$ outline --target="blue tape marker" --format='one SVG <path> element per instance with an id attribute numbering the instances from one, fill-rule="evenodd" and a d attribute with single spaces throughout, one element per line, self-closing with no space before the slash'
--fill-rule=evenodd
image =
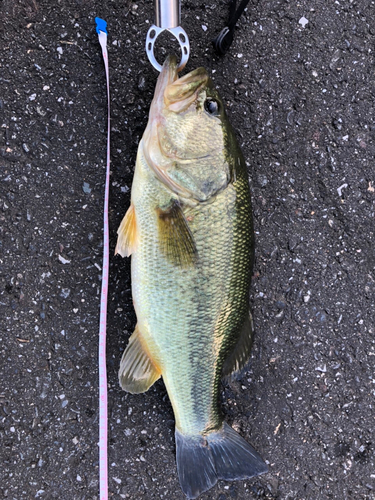
<path id="1" fill-rule="evenodd" d="M 96 27 L 96 31 L 99 35 L 100 31 L 101 31 L 107 34 L 108 34 L 106 29 L 107 25 L 107 22 L 104 20 L 98 17 L 96 17 L 95 20 L 97 26 Z"/>

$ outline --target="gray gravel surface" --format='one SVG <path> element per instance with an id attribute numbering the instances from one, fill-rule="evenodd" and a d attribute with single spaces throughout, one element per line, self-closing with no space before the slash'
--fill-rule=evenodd
<path id="1" fill-rule="evenodd" d="M 251 299 L 257 335 L 250 364 L 240 379 L 223 387 L 223 408 L 228 422 L 256 447 L 270 465 L 270 473 L 259 478 L 237 483 L 220 482 L 201 499 L 256 499 L 375 499 L 374 426 L 375 171 L 374 74 L 375 28 L 374 2 L 369 0 L 318 1 L 252 0 L 238 25 L 232 49 L 222 60 L 213 55 L 210 40 L 225 26 L 228 3 L 191 0 L 182 3 L 184 25 L 191 37 L 192 55 L 187 69 L 203 65 L 209 70 L 224 99 L 247 160 L 252 191 L 257 248 Z M 152 2 L 65 0 L 2 0 L 0 7 L 0 322 L 1 350 L 0 373 L 0 498 L 19 500 L 38 498 L 73 500 L 98 499 L 98 328 L 102 249 L 102 216 L 106 139 L 106 107 L 105 76 L 93 18 L 98 15 L 108 21 L 112 108 L 112 167 L 110 200 L 111 256 L 115 247 L 117 227 L 127 209 L 138 141 L 144 129 L 157 75 L 147 62 L 143 43 L 153 16 Z M 109 489 L 113 499 L 183 499 L 176 475 L 173 414 L 161 380 L 148 393 L 136 396 L 123 393 L 118 386 L 117 372 L 122 351 L 135 324 L 127 259 L 111 257 L 108 325 L 109 431 Z"/>

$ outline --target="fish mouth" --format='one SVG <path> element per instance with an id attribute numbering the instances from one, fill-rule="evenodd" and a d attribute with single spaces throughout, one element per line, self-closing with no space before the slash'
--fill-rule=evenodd
<path id="1" fill-rule="evenodd" d="M 178 79 L 177 62 L 176 56 L 172 55 L 167 57 L 164 63 L 161 71 L 158 77 L 153 99 L 150 110 L 150 117 L 160 116 L 165 105 L 164 102 L 164 94 L 167 87 L 172 84 Z"/>
<path id="2" fill-rule="evenodd" d="M 166 86 L 164 93 L 164 102 L 168 109 L 175 112 L 181 112 L 192 104 L 203 86 L 207 85 L 209 78 L 206 70 L 202 67 L 194 70 L 182 77 L 175 80 Z"/>
<path id="3" fill-rule="evenodd" d="M 207 71 L 202 67 L 196 69 L 180 78 L 178 76 L 178 67 L 175 55 L 167 57 L 164 63 L 160 74 L 157 81 L 152 107 L 158 108 L 150 111 L 161 113 L 164 106 L 168 107 L 172 111 L 178 112 L 189 106 L 195 99 L 201 88 L 209 82 L 209 77 Z"/>

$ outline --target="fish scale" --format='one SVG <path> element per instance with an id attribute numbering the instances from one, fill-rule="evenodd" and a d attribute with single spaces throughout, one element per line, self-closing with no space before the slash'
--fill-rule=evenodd
<path id="1" fill-rule="evenodd" d="M 174 395 L 172 401 L 180 430 L 185 433 L 221 426 L 221 417 L 217 404 L 221 366 L 233 339 L 228 338 L 229 331 L 238 328 L 238 323 L 244 316 L 244 310 L 237 311 L 237 303 L 246 300 L 251 269 L 251 239 L 243 237 L 241 226 L 251 227 L 251 212 L 243 207 L 238 222 L 238 231 L 232 223 L 237 197 L 245 201 L 248 194 L 247 179 L 239 178 L 235 187 L 231 185 L 212 202 L 187 211 L 192 220 L 189 225 L 196 243 L 198 252 L 198 263 L 194 270 L 177 268 L 156 251 L 158 247 L 158 234 L 153 207 L 165 203 L 165 197 L 170 198 L 170 193 L 147 179 L 153 174 L 142 157 L 139 161 L 141 181 L 136 176 L 134 182 L 140 182 L 139 198 L 134 192 L 133 201 L 136 208 L 141 248 L 132 258 L 132 283 L 143 283 L 133 291 L 138 321 L 148 325 L 148 342 L 155 345 L 155 356 L 163 366 L 163 378 L 169 393 Z M 214 366 L 213 370 L 200 370 L 198 377 L 192 378 L 188 371 L 193 370 L 202 362 Z M 189 360 L 185 365 L 175 351 L 183 349 Z M 199 411 L 192 409 L 192 403 L 199 394 Z M 220 321 L 220 315 L 225 316 L 227 307 L 231 321 Z M 228 261 L 232 255 L 232 263 Z"/>
<path id="2" fill-rule="evenodd" d="M 132 281 L 137 282 L 141 274 L 142 285 L 133 292 L 138 320 L 140 324 L 147 323 L 149 335 L 147 342 L 155 344 L 156 358 L 161 360 L 164 381 L 170 394 L 176 394 L 172 401 L 181 431 L 189 433 L 206 427 L 219 426 L 217 403 L 213 391 L 217 392 L 219 373 L 203 371 L 196 381 L 187 371 L 202 362 L 214 365 L 225 336 L 215 330 L 216 323 L 229 293 L 225 278 L 232 239 L 231 221 L 223 216 L 223 207 L 229 194 L 233 201 L 235 194 L 234 189 L 221 193 L 215 202 L 206 206 L 207 218 L 217 217 L 218 225 L 210 227 L 208 234 L 205 228 L 205 211 L 200 207 L 189 211 L 189 215 L 193 218 L 190 227 L 196 242 L 198 253 L 198 263 L 193 273 L 189 270 L 177 268 L 161 255 L 155 260 L 154 251 L 158 246 L 158 236 L 153 219 L 152 208 L 160 193 L 153 185 L 145 180 L 140 199 L 134 198 L 136 209 L 140 238 L 144 244 L 138 253 L 133 256 L 132 266 L 133 272 Z M 175 355 L 181 348 L 187 356 L 187 364 L 181 363 L 181 357 Z M 194 407 L 195 393 L 200 393 L 199 413 Z M 216 422 L 212 422 L 213 418 L 211 415 L 215 415 Z"/>

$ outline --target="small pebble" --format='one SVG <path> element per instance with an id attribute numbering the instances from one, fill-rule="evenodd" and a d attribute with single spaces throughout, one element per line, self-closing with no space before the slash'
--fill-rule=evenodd
<path id="1" fill-rule="evenodd" d="M 337 187 L 337 192 L 340 197 L 342 196 L 342 190 L 348 187 L 348 184 L 346 183 L 344 184 L 342 184 L 338 189 Z"/>
<path id="2" fill-rule="evenodd" d="M 319 371 L 323 373 L 326 373 L 327 370 L 326 365 L 325 363 L 323 366 L 319 366 L 314 369 L 317 371 Z"/>
<path id="3" fill-rule="evenodd" d="M 265 187 L 268 183 L 268 180 L 266 176 L 264 175 L 258 175 L 258 181 L 261 187 Z"/>
<path id="4" fill-rule="evenodd" d="M 68 297 L 70 294 L 71 290 L 67 288 L 63 288 L 61 291 L 60 296 L 64 298 L 64 299 L 68 298 Z"/>
<path id="5" fill-rule="evenodd" d="M 85 182 L 83 184 L 82 190 L 83 188 L 83 190 L 86 194 L 90 194 L 92 190 L 90 187 L 89 183 Z"/>
<path id="6" fill-rule="evenodd" d="M 63 264 L 69 264 L 71 261 L 67 259 L 66 259 L 60 255 L 58 255 L 58 257 L 59 261 Z"/>
<path id="7" fill-rule="evenodd" d="M 144 76 L 142 75 L 141 75 L 138 81 L 138 89 L 142 91 L 145 90 L 146 86 L 146 80 Z"/>
<path id="8" fill-rule="evenodd" d="M 325 323 L 326 321 L 326 314 L 323 312 L 317 312 L 315 316 L 316 316 L 316 317 L 321 323 Z"/>

